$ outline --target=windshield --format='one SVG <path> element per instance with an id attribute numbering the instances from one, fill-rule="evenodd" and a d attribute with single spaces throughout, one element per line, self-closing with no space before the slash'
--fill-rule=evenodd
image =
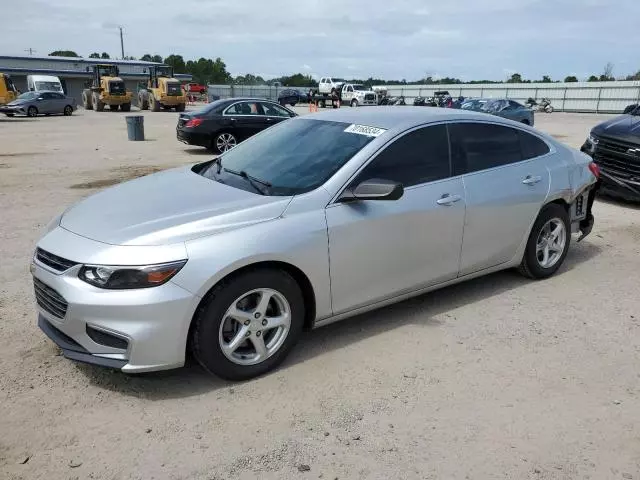
<path id="1" fill-rule="evenodd" d="M 51 91 L 62 92 L 62 88 L 60 84 L 60 83 L 53 81 L 37 81 L 36 83 L 35 81 L 36 90 L 41 91 Z"/>
<path id="2" fill-rule="evenodd" d="M 299 194 L 313 190 L 323 184 L 359 151 L 376 137 L 363 134 L 344 131 L 351 127 L 347 123 L 302 119 L 296 119 L 283 122 L 244 142 L 227 152 L 221 157 L 222 169 L 218 175 L 218 163 L 214 162 L 199 173 L 207 178 L 255 191 L 244 179 L 224 171 L 245 172 L 249 176 L 271 185 L 266 190 L 267 195 L 284 196 Z"/>
<path id="3" fill-rule="evenodd" d="M 37 98 L 38 94 L 37 92 L 25 92 L 17 97 L 17 99 L 22 100 L 31 100 Z"/>
<path id="4" fill-rule="evenodd" d="M 167 66 L 163 67 L 156 67 L 156 75 L 159 77 L 172 77 L 172 73 L 171 68 L 170 66 Z"/>
<path id="5" fill-rule="evenodd" d="M 362 85 L 353 85 L 354 90 L 359 91 L 366 91 L 369 89 L 366 86 Z"/>

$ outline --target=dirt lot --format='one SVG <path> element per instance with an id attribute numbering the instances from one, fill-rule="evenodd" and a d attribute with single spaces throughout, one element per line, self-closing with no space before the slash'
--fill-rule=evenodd
<path id="1" fill-rule="evenodd" d="M 170 372 L 135 377 L 75 363 L 60 357 L 55 346 L 38 330 L 28 266 L 40 230 L 63 208 L 102 187 L 143 173 L 208 159 L 202 150 L 186 148 L 175 140 L 176 113 L 145 114 L 147 142 L 127 142 L 123 113 L 78 111 L 72 118 L 0 119 L 0 259 L 0 403 L 0 479 L 312 479 L 640 479 L 640 212 L 637 207 L 608 201 L 597 201 L 595 232 L 581 244 L 574 244 L 560 273 L 549 281 L 531 282 L 509 271 L 436 292 L 307 334 L 283 367 L 269 376 L 233 385 L 208 376 L 196 365 Z M 537 116 L 538 127 L 577 147 L 602 116 L 558 114 Z"/>

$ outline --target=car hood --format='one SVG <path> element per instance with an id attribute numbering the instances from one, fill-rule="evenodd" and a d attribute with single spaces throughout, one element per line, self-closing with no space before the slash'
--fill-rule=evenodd
<path id="1" fill-rule="evenodd" d="M 633 143 L 640 144 L 640 116 L 628 115 L 629 114 L 619 116 L 598 125 L 591 131 L 598 136 L 605 136 Z"/>
<path id="2" fill-rule="evenodd" d="M 79 235 L 101 242 L 116 245 L 158 245 L 176 243 L 277 218 L 282 214 L 292 197 L 263 196 L 219 183 L 196 174 L 188 167 L 181 167 L 136 179 L 105 190 L 87 198 L 67 210 L 63 215 L 60 222 L 61 227 Z"/>
<path id="3" fill-rule="evenodd" d="M 8 106 L 20 106 L 30 102 L 30 100 L 15 100 L 5 105 Z"/>

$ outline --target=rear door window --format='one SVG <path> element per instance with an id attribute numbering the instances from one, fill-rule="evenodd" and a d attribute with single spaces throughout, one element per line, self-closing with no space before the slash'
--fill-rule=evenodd
<path id="1" fill-rule="evenodd" d="M 502 125 L 479 123 L 458 123 L 449 125 L 452 158 L 454 166 L 454 175 L 474 172 L 511 164 L 523 160 L 518 130 Z"/>
<path id="2" fill-rule="evenodd" d="M 290 117 L 291 115 L 289 111 L 279 105 L 271 103 L 266 102 L 262 102 L 262 107 L 265 115 L 269 116 L 286 117 Z"/>

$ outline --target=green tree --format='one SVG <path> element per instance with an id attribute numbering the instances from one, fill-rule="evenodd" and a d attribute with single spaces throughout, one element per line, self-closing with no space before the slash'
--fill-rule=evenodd
<path id="1" fill-rule="evenodd" d="M 588 79 L 587 81 L 590 82 L 595 82 L 599 81 L 599 78 L 597 76 L 593 75 L 591 75 Z"/>
<path id="2" fill-rule="evenodd" d="M 100 58 L 105 59 L 110 59 L 110 55 L 106 52 L 102 52 L 102 55 L 101 53 Z M 132 57 L 131 57 L 132 59 L 134 58 Z"/>
<path id="3" fill-rule="evenodd" d="M 541 81 L 541 83 L 552 83 L 550 76 L 546 75 L 544 75 Z"/>
<path id="4" fill-rule="evenodd" d="M 181 55 L 172 54 L 168 56 L 164 59 L 164 63 L 173 67 L 176 74 L 177 73 L 191 73 L 193 76 L 193 72 L 187 71 L 184 59 Z"/>
<path id="5" fill-rule="evenodd" d="M 69 57 L 73 57 L 80 58 L 80 57 L 76 52 L 69 50 L 57 50 L 50 53 L 49 56 Z"/>
<path id="6" fill-rule="evenodd" d="M 93 58 L 98 59 L 100 58 L 100 54 L 96 52 L 94 52 L 89 55 L 89 58 Z"/>
<path id="7" fill-rule="evenodd" d="M 140 59 L 140 60 L 149 62 L 162 63 L 163 63 L 163 60 L 162 56 L 155 54 L 157 55 L 152 55 L 147 53 L 143 55 Z"/>
<path id="8" fill-rule="evenodd" d="M 576 76 L 567 76 L 566 78 L 565 76 L 564 82 L 578 82 L 578 80 Z"/>
<path id="9" fill-rule="evenodd" d="M 640 70 L 635 73 L 635 74 L 627 76 L 626 79 L 627 80 L 640 80 Z"/>
<path id="10" fill-rule="evenodd" d="M 522 77 L 521 74 L 517 73 L 514 73 L 507 81 L 507 83 L 523 83 Z"/>

